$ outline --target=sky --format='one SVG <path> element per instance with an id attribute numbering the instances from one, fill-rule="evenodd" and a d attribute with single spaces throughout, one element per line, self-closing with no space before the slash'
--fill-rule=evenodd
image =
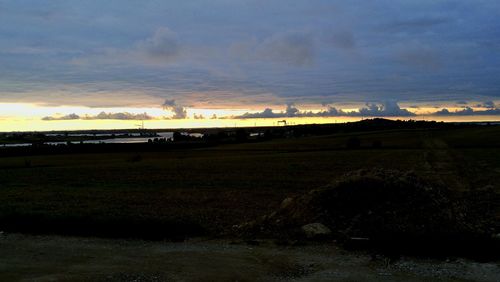
<path id="1" fill-rule="evenodd" d="M 336 1 L 332 0 L 212 0 L 170 1 L 142 0 L 96 1 L 50 0 L 0 0 L 0 131 L 98 127 L 106 122 L 106 127 L 127 127 L 144 120 L 171 126 L 250 123 L 244 120 L 293 118 L 304 121 L 372 117 L 389 117 L 476 120 L 500 120 L 500 2 L 496 0 L 455 1 L 425 0 Z"/>

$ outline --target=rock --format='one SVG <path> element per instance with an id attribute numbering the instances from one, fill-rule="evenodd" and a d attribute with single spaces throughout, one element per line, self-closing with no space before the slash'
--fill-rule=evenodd
<path id="1" fill-rule="evenodd" d="M 276 212 L 272 212 L 268 217 L 268 219 L 271 219 L 275 217 L 277 213 Z"/>
<path id="2" fill-rule="evenodd" d="M 287 198 L 285 198 L 282 202 L 280 208 L 283 209 L 288 208 L 286 207 L 290 206 L 291 203 L 292 205 L 293 199 L 294 198 L 289 197 Z"/>
<path id="3" fill-rule="evenodd" d="M 301 229 L 303 231 L 307 238 L 314 239 L 312 238 L 325 237 L 331 235 L 331 231 L 328 227 L 321 223 L 312 223 L 302 226 Z"/>

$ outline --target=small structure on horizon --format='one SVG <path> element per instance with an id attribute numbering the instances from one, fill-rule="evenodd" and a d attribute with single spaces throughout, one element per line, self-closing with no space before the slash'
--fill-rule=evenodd
<path id="1" fill-rule="evenodd" d="M 135 126 L 139 127 L 138 128 L 138 129 L 143 130 L 145 129 L 144 122 L 144 120 L 141 120 L 141 124 L 136 124 Z"/>
<path id="2" fill-rule="evenodd" d="M 277 122 L 278 126 L 281 124 L 283 124 L 285 127 L 287 125 L 287 121 L 285 120 L 281 120 Z"/>

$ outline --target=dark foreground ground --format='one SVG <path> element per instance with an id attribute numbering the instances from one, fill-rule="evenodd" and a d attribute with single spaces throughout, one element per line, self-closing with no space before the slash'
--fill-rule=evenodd
<path id="1" fill-rule="evenodd" d="M 11 234 L 0 237 L 0 281 L 7 281 L 497 281 L 500 276 L 500 264 L 495 262 L 481 263 L 459 258 L 446 260 L 424 259 L 405 257 L 392 261 L 384 257 L 374 257 L 362 253 L 348 252 L 331 245 L 311 245 L 299 247 L 287 247 L 264 243 L 258 247 L 218 240 L 214 241 L 193 240 L 181 243 L 158 242 L 117 239 L 113 240 L 48 236 L 30 236 Z"/>
<path id="2" fill-rule="evenodd" d="M 281 138 L 263 142 L 221 145 L 192 149 L 175 149 L 152 152 L 135 151 L 131 152 L 72 154 L 0 157 L 0 231 L 3 231 L 0 267 L 10 270 L 5 277 L 22 278 L 20 272 L 30 273 L 44 268 L 57 270 L 70 261 L 73 268 L 82 271 L 94 264 L 98 267 L 101 254 L 97 252 L 80 263 L 76 256 L 68 260 L 50 259 L 52 246 L 69 244 L 58 253 L 62 257 L 75 255 L 65 253 L 88 248 L 88 252 L 119 249 L 114 259 L 111 254 L 108 274 L 115 267 L 113 260 L 127 260 L 124 265 L 145 259 L 150 261 L 149 248 L 163 248 L 161 243 L 123 243 L 129 247 L 120 250 L 122 241 L 101 241 L 93 239 L 66 239 L 59 237 L 27 237 L 7 234 L 13 233 L 120 238 L 128 238 L 178 241 L 198 237 L 232 241 L 234 226 L 273 213 L 286 197 L 301 195 L 311 190 L 328 184 L 339 177 L 354 170 L 379 168 L 413 172 L 422 177 L 434 181 L 465 197 L 471 192 L 487 189 L 494 192 L 491 197 L 480 199 L 481 217 L 490 223 L 487 232 L 493 235 L 499 234 L 500 210 L 498 200 L 500 189 L 500 126 L 474 126 L 461 128 L 427 129 L 401 129 L 353 132 L 295 138 Z M 241 257 L 234 258 L 241 269 L 250 261 L 255 260 L 249 267 L 265 267 L 267 258 L 259 258 L 245 251 L 248 246 L 233 246 L 242 250 Z M 289 257 L 315 255 L 317 248 L 335 248 L 329 245 L 320 247 L 302 247 L 290 250 Z M 377 267 L 366 266 L 364 262 L 355 262 L 356 267 L 367 267 L 367 279 L 378 275 Z M 282 249 L 260 247 L 256 248 L 269 256 Z M 199 262 L 208 254 L 201 251 L 191 258 Z M 144 272 L 155 273 L 158 265 L 149 267 L 143 264 Z M 360 146 L 348 145 L 353 136 L 360 141 Z M 398 272 L 395 277 L 415 277 L 407 272 Z M 483 266 L 490 267 L 498 276 L 498 264 Z M 214 255 L 225 249 L 216 244 Z M 189 273 L 189 266 L 180 266 Z M 347 254 L 346 259 L 358 259 Z M 461 275 L 463 279 L 477 279 Z M 196 246 L 204 249 L 204 244 Z"/>

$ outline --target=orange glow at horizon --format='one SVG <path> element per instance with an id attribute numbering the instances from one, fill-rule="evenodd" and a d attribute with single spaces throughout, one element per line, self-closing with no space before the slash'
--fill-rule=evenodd
<path id="1" fill-rule="evenodd" d="M 74 113 L 82 117 L 89 116 L 94 116 L 102 112 L 110 113 L 127 112 L 133 114 L 141 114 L 146 113 L 154 118 L 149 120 L 144 120 L 145 128 L 154 129 L 220 127 L 236 127 L 269 126 L 277 125 L 277 121 L 285 119 L 290 124 L 335 123 L 357 121 L 362 117 L 339 116 L 335 117 L 303 117 L 269 118 L 236 119 L 231 117 L 240 115 L 249 111 L 245 109 L 187 109 L 187 119 L 168 119 L 173 114 L 160 108 L 95 108 L 71 106 L 48 107 L 25 103 L 0 103 L 0 132 L 23 131 L 79 130 L 96 129 L 124 129 L 139 128 L 140 120 L 89 119 L 57 120 L 46 121 L 41 119 L 46 116 L 60 117 Z M 441 108 L 433 107 L 422 107 L 415 109 L 407 109 L 418 115 L 413 117 L 389 117 L 390 119 L 415 120 L 432 120 L 452 122 L 465 121 L 500 121 L 500 116 L 430 116 L 429 114 Z M 451 111 L 462 109 L 457 107 L 446 107 Z M 195 115 L 204 117 L 200 119 L 193 118 Z M 317 113 L 325 108 L 312 111 Z M 352 111 L 356 109 L 342 109 L 346 111 Z M 278 113 L 284 109 L 274 111 Z M 213 119 L 214 114 L 217 118 Z"/>

